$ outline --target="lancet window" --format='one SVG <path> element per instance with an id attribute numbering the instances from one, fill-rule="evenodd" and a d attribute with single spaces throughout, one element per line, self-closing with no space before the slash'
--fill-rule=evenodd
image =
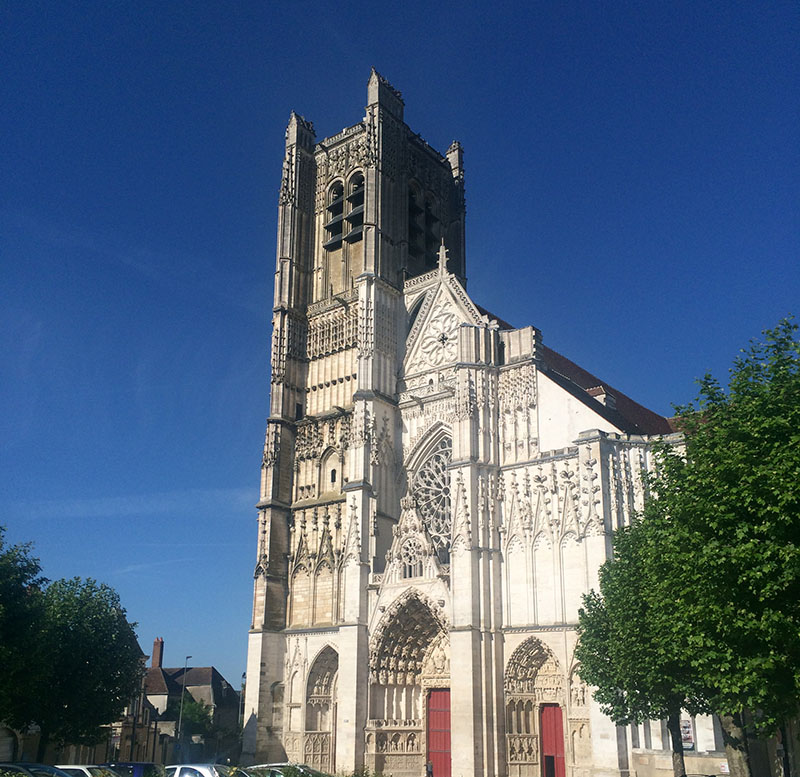
<path id="1" fill-rule="evenodd" d="M 355 173 L 348 183 L 348 190 L 345 209 L 346 213 L 345 219 L 347 223 L 345 233 L 345 240 L 351 244 L 362 239 L 363 231 L 365 199 L 364 176 L 360 173 Z"/>

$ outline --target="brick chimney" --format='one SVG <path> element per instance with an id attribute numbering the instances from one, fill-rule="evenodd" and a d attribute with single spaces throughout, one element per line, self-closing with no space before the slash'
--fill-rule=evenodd
<path id="1" fill-rule="evenodd" d="M 159 637 L 154 640 L 152 656 L 151 666 L 155 668 L 161 668 L 162 666 L 164 643 L 164 639 Z"/>

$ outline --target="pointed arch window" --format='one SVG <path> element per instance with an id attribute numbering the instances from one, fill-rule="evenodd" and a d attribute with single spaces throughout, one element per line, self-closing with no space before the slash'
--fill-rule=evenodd
<path id="1" fill-rule="evenodd" d="M 423 559 L 424 553 L 422 545 L 419 538 L 412 536 L 405 540 L 401 548 L 401 554 L 403 563 L 402 572 L 403 579 L 421 577 L 423 572 Z"/>
<path id="2" fill-rule="evenodd" d="M 418 511 L 432 541 L 438 557 L 442 563 L 449 563 L 452 521 L 451 512 L 450 481 L 449 473 L 447 469 L 452 459 L 452 442 L 450 437 L 443 437 L 438 443 L 420 467 L 413 479 L 411 491 L 415 499 Z"/>

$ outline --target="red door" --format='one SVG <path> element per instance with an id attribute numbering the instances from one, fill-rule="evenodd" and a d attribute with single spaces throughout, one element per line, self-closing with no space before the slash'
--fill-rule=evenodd
<path id="1" fill-rule="evenodd" d="M 427 703 L 427 760 L 433 765 L 433 777 L 451 777 L 450 726 L 450 689 L 438 689 L 429 691 Z"/>
<path id="2" fill-rule="evenodd" d="M 540 725 L 541 739 L 542 771 L 542 777 L 565 777 L 563 718 L 561 708 L 555 704 L 546 704 L 541 707 Z"/>

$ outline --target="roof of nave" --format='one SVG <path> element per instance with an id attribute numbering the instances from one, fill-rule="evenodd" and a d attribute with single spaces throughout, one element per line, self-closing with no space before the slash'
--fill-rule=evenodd
<path id="1" fill-rule="evenodd" d="M 643 406 L 620 391 L 547 346 L 541 345 L 541 356 L 550 374 L 554 373 L 566 379 L 583 391 L 586 396 L 600 408 L 599 412 L 628 433 L 649 434 L 668 434 L 674 431 L 668 419 Z M 608 393 L 614 397 L 615 407 L 610 407 L 593 398 L 598 393 Z M 597 391 L 602 386 L 606 392 Z"/>
<path id="2" fill-rule="evenodd" d="M 556 351 L 542 344 L 539 348 L 539 357 L 545 366 L 547 373 L 568 390 L 583 401 L 591 405 L 594 410 L 627 433 L 640 434 L 668 434 L 675 431 L 674 424 L 668 419 L 650 410 Z M 516 328 L 479 305 L 475 305 L 482 314 L 497 321 L 500 329 L 509 330 Z M 613 395 L 616 406 L 611 407 L 594 398 L 603 393 Z"/>

